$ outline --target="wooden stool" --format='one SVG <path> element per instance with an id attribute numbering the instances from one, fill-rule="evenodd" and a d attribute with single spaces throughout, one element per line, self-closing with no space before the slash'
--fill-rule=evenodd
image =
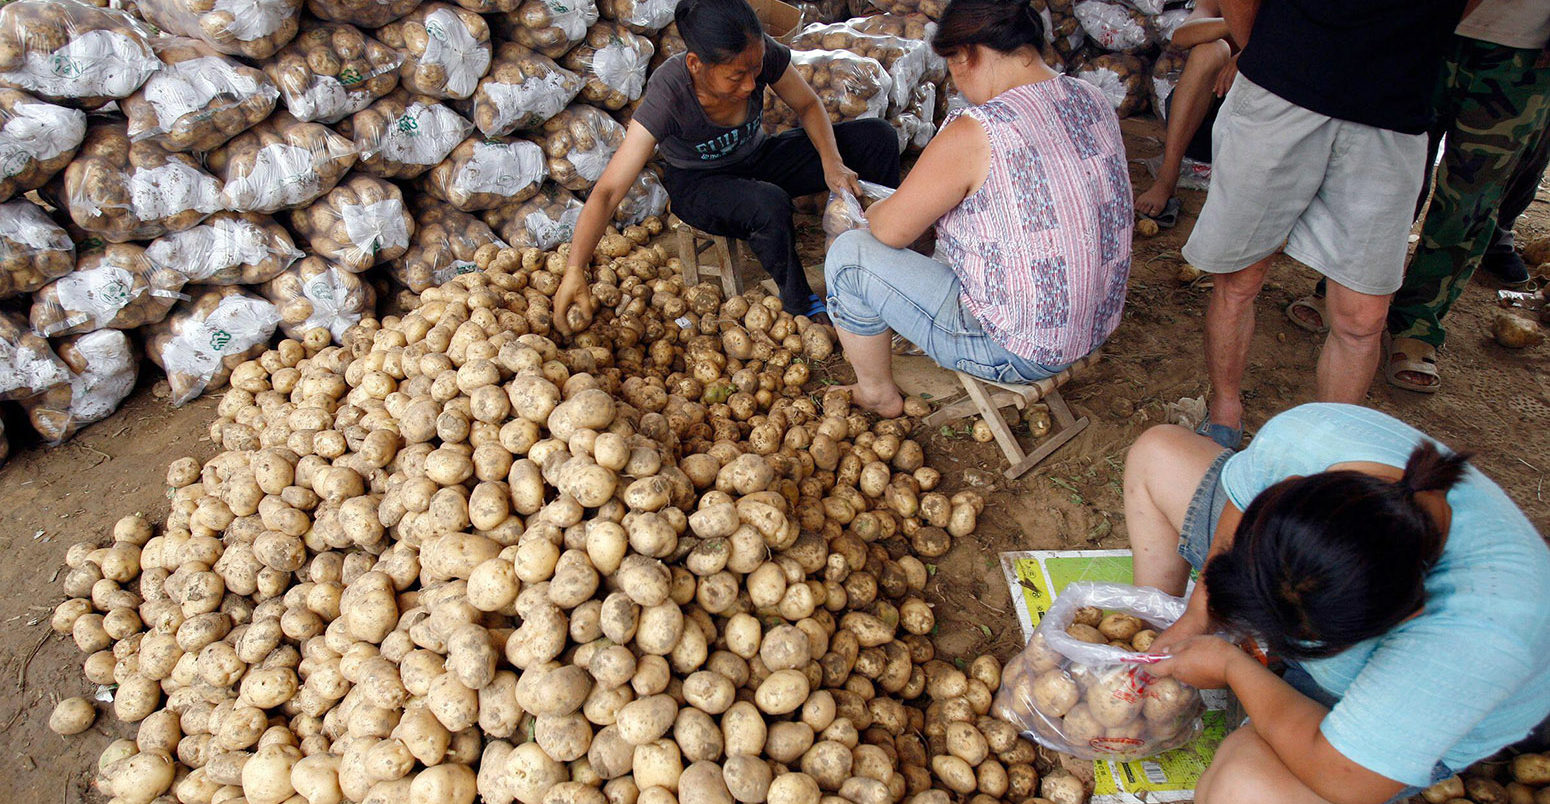
<path id="1" fill-rule="evenodd" d="M 1009 480 L 1018 478 L 1086 428 L 1089 423 L 1088 417 L 1074 418 L 1058 389 L 1081 371 L 1099 362 L 1102 353 L 1095 351 L 1056 375 L 1027 385 L 1017 385 L 986 381 L 961 372 L 954 372 L 965 388 L 966 397 L 939 409 L 926 418 L 923 423 L 931 428 L 977 413 L 984 418 L 1009 463 L 1004 473 Z M 999 409 L 1010 404 L 1021 410 L 1042 400 L 1048 404 L 1052 417 L 1052 427 L 1042 443 L 1031 452 L 1024 452 Z"/>
<path id="2" fill-rule="evenodd" d="M 740 272 L 743 256 L 743 243 L 735 238 L 713 235 L 698 230 L 681 220 L 677 220 L 675 227 L 686 287 L 693 287 L 702 281 L 702 271 L 699 258 L 704 251 L 714 249 L 719 262 L 718 271 L 709 275 L 719 277 L 724 297 L 728 298 L 744 293 L 744 285 Z"/>

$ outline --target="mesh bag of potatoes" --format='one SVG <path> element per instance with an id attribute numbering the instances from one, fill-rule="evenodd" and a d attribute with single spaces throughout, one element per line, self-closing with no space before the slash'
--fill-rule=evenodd
<path id="1" fill-rule="evenodd" d="M 299 121 L 334 123 L 365 108 L 394 89 L 403 57 L 399 52 L 367 36 L 354 26 L 342 24 L 310 24 L 289 44 L 264 65 L 265 73 L 279 88 L 287 110 Z"/>
<path id="2" fill-rule="evenodd" d="M 599 15 L 595 0 L 525 0 L 515 12 L 494 18 L 502 40 L 518 43 L 552 59 L 558 59 L 584 39 L 589 28 L 598 21 Z"/>
<path id="3" fill-rule="evenodd" d="M 208 165 L 225 183 L 223 195 L 226 207 L 231 210 L 270 213 L 283 209 L 305 205 L 332 189 L 356 161 L 357 155 L 353 142 L 319 124 L 299 121 L 285 112 L 277 112 L 268 119 L 208 155 Z"/>
<path id="4" fill-rule="evenodd" d="M 791 64 L 816 92 L 832 123 L 858 119 L 882 117 L 888 106 L 893 86 L 893 79 L 878 61 L 841 50 L 792 51 Z M 780 100 L 772 89 L 766 89 L 763 122 L 766 132 L 777 133 L 798 127 L 799 123 L 790 107 Z"/>
<path id="5" fill-rule="evenodd" d="M 342 343 L 346 332 L 364 318 L 373 315 L 376 297 L 371 285 L 358 275 L 316 256 L 311 256 L 302 260 L 262 286 L 261 294 L 276 306 L 280 316 L 279 326 L 286 336 L 301 341 L 310 330 L 321 328 L 329 332 L 336 343 Z"/>
<path id="6" fill-rule="evenodd" d="M 1138 56 L 1125 53 L 1106 53 L 1084 61 L 1070 73 L 1076 77 L 1097 87 L 1112 105 L 1118 117 L 1124 118 L 1147 111 L 1151 102 L 1151 72 L 1145 60 Z"/>
<path id="7" fill-rule="evenodd" d="M 538 144 L 522 139 L 473 136 L 465 140 L 444 160 L 421 179 L 421 185 L 431 196 L 446 202 L 461 211 L 478 211 L 528 200 L 537 194 L 547 176 L 547 165 L 542 148 Z"/>
<path id="8" fill-rule="evenodd" d="M 165 66 L 150 77 L 138 91 L 118 104 L 128 119 L 127 133 L 132 141 L 150 141 L 172 152 L 205 152 L 213 149 L 268 117 L 278 100 L 278 89 L 262 71 L 225 57 L 203 43 L 191 39 L 166 37 L 156 40 L 155 47 Z"/>
<path id="9" fill-rule="evenodd" d="M 932 20 L 939 20 L 946 8 L 947 0 L 869 0 L 872 7 L 887 14 L 898 15 L 911 15 L 916 14 L 924 16 Z M 858 11 L 853 5 L 853 11 Z M 859 12 L 856 16 L 862 16 Z"/>
<path id="10" fill-rule="evenodd" d="M 37 290 L 50 281 L 70 273 L 75 267 L 74 243 L 67 232 L 34 203 L 25 199 L 17 199 L 0 205 L 0 300 Z"/>
<path id="11" fill-rule="evenodd" d="M 131 340 L 124 332 L 116 330 L 100 330 L 64 339 L 55 345 L 55 352 L 70 374 L 69 380 L 21 402 L 33 427 L 48 443 L 57 445 L 72 437 L 81 427 L 103 419 L 113 413 L 132 390 L 137 380 L 139 363 Z"/>
<path id="12" fill-rule="evenodd" d="M 31 330 L 24 319 L 12 313 L 0 311 L 0 400 L 20 400 L 35 396 L 70 380 L 70 373 L 45 338 Z"/>
<path id="13" fill-rule="evenodd" d="M 472 123 L 445 105 L 428 96 L 412 95 L 401 87 L 335 127 L 340 135 L 353 138 L 358 157 L 356 167 L 358 171 L 380 177 L 406 179 L 418 176 L 444 160 L 473 130 Z"/>
<path id="14" fill-rule="evenodd" d="M 408 249 L 415 224 L 396 185 L 370 176 L 352 175 L 312 205 L 291 213 L 292 228 L 308 240 L 310 251 L 352 272 L 361 272 L 378 263 L 399 257 Z"/>
<path id="15" fill-rule="evenodd" d="M 582 76 L 585 82 L 580 94 L 584 101 L 611 110 L 617 110 L 640 98 L 645 86 L 648 66 L 656 49 L 651 40 L 614 22 L 599 22 L 591 27 L 584 40 L 563 57 L 562 64 Z"/>
<path id="16" fill-rule="evenodd" d="M 545 183 L 535 197 L 523 203 L 506 205 L 485 212 L 483 216 L 485 222 L 495 230 L 504 241 L 517 248 L 535 248 L 548 252 L 571 240 L 584 204 L 567 190 L 552 183 Z"/>
<path id="17" fill-rule="evenodd" d="M 81 256 L 75 270 L 40 289 L 33 296 L 30 318 L 32 329 L 47 337 L 79 334 L 105 328 L 129 329 L 160 321 L 182 296 L 180 291 L 187 279 L 179 270 L 154 265 L 147 257 L 143 248 L 134 244 L 108 244 L 102 248 Z"/>
<path id="18" fill-rule="evenodd" d="M 138 11 L 146 20 L 167 31 L 199 39 L 222 53 L 258 60 L 267 59 L 292 39 L 297 33 L 301 0 L 136 0 Z"/>
<path id="19" fill-rule="evenodd" d="M 492 52 L 490 30 L 484 18 L 468 10 L 440 2 L 427 2 L 404 18 L 377 29 L 377 36 L 385 44 L 398 50 L 405 57 L 400 69 L 400 80 L 403 87 L 414 93 L 440 99 L 463 99 L 471 96 L 490 67 Z"/>
<path id="20" fill-rule="evenodd" d="M 440 203 L 432 203 L 416 216 L 416 232 L 411 246 L 403 256 L 389 264 L 390 275 L 398 282 L 416 293 L 444 283 L 457 276 L 487 269 L 500 249 L 508 247 L 491 228 L 478 218 Z"/>
<path id="21" fill-rule="evenodd" d="M 517 43 L 501 42 L 496 49 L 491 68 L 471 98 L 458 104 L 458 108 L 471 118 L 480 132 L 489 137 L 503 136 L 518 130 L 536 128 L 568 106 L 581 90 L 583 83 L 581 76 L 557 64 L 551 59 Z"/>
<path id="22" fill-rule="evenodd" d="M 218 212 L 193 228 L 161 237 L 146 246 L 146 258 L 157 267 L 182 272 L 189 284 L 212 285 L 250 285 L 262 283 L 274 277 L 303 255 L 283 226 L 268 216 L 256 213 Z"/>
<path id="23" fill-rule="evenodd" d="M 1089 39 L 1106 51 L 1131 53 L 1147 49 L 1157 41 L 1157 33 L 1149 18 L 1131 5 L 1107 0 L 1080 0 L 1074 4 L 1073 12 Z"/>
<path id="24" fill-rule="evenodd" d="M 673 22 L 678 0 L 598 0 L 598 10 L 601 17 L 615 22 L 637 33 L 645 35 L 654 35 Z"/>
<path id="25" fill-rule="evenodd" d="M 647 166 L 638 176 L 621 200 L 614 213 L 613 220 L 620 228 L 640 224 L 648 218 L 663 214 L 667 209 L 670 199 L 658 173 L 654 168 Z"/>
<path id="26" fill-rule="evenodd" d="M 573 192 L 586 192 L 593 186 L 624 139 L 625 128 L 600 109 L 586 104 L 573 104 L 546 122 L 536 134 L 546 156 L 549 175 L 554 182 Z"/>
<path id="27" fill-rule="evenodd" d="M 1005 666 L 992 711 L 1047 747 L 1081 758 L 1127 760 L 1150 756 L 1187 744 L 1201 733 L 1204 706 L 1199 691 L 1172 678 L 1151 676 L 1136 659 L 1150 648 L 1152 639 L 1183 615 L 1186 602 L 1151 588 L 1086 582 L 1069 584 L 1043 617 L 1025 649 Z"/>
<path id="28" fill-rule="evenodd" d="M 848 23 L 834 23 L 825 25 L 811 25 L 799 33 L 792 41 L 793 48 L 799 50 L 818 50 L 845 51 L 878 61 L 884 68 L 892 80 L 888 108 L 889 112 L 899 112 L 909 104 L 914 88 L 925 80 L 928 64 L 929 47 L 923 42 L 887 35 L 861 33 Z"/>
<path id="29" fill-rule="evenodd" d="M 78 0 L 16 0 L 0 8 L 0 87 L 24 90 L 44 100 L 87 109 L 130 95 L 161 65 L 149 43 L 150 34 L 146 27 L 122 11 L 97 7 Z"/>
<path id="30" fill-rule="evenodd" d="M 192 155 L 169 152 L 149 141 L 131 142 L 124 123 L 100 122 L 92 124 L 78 154 L 49 191 L 69 213 L 77 226 L 113 242 L 150 239 L 189 228 L 224 206 L 220 182 L 204 170 Z"/>
<path id="31" fill-rule="evenodd" d="M 235 367 L 264 351 L 281 317 L 274 304 L 236 287 L 208 288 L 179 304 L 165 320 L 144 330 L 146 354 L 166 373 L 171 392 L 170 401 L 175 406 L 180 406 L 200 396 L 204 391 L 217 389 L 225 385 Z"/>
<path id="32" fill-rule="evenodd" d="M 307 0 L 307 10 L 313 16 L 326 21 L 347 24 L 365 29 L 378 28 L 398 19 L 418 7 L 423 0 Z"/>
<path id="33" fill-rule="evenodd" d="M 48 180 L 69 164 L 85 136 L 87 125 L 86 114 L 80 110 L 42 102 L 18 90 L 0 89 L 0 200 L 44 186 Z"/>

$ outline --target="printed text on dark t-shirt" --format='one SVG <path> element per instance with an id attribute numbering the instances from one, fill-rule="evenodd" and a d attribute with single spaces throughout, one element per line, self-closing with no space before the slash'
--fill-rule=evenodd
<path id="1" fill-rule="evenodd" d="M 695 150 L 699 153 L 701 160 L 712 160 L 719 159 L 736 149 L 737 146 L 761 124 L 762 112 L 741 126 L 729 130 L 725 133 L 696 145 Z"/>

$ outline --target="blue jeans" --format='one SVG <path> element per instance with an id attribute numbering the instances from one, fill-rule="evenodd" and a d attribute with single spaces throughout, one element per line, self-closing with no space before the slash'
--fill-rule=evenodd
<path id="1" fill-rule="evenodd" d="M 896 249 L 883 244 L 865 230 L 842 233 L 828 250 L 825 266 L 828 312 L 836 327 L 865 337 L 893 331 L 906 338 L 941 365 L 985 380 L 1014 384 L 1030 383 L 1060 373 L 1066 366 L 1045 366 L 1009 352 L 986 333 L 980 322 L 965 309 L 961 300 L 962 284 L 948 265 L 906 249 Z"/>

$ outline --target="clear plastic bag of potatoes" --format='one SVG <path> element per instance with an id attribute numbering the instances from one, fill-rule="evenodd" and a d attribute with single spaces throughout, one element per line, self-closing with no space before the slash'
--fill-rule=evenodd
<path id="1" fill-rule="evenodd" d="M 307 9 L 314 17 L 331 22 L 343 23 L 365 29 L 375 29 L 398 19 L 418 7 L 423 0 L 307 0 Z"/>
<path id="2" fill-rule="evenodd" d="M 400 257 L 408 248 L 416 226 L 398 187 L 390 182 L 364 175 L 353 175 L 310 206 L 291 212 L 292 228 L 308 240 L 310 251 L 350 271 L 359 273 L 378 263 Z"/>
<path id="3" fill-rule="evenodd" d="M 141 88 L 118 104 L 128 119 L 127 133 L 132 141 L 148 140 L 172 152 L 205 152 L 215 148 L 269 116 L 278 100 L 278 90 L 262 71 L 225 57 L 200 41 L 176 37 L 162 37 L 153 43 L 165 67 L 151 76 Z"/>
<path id="4" fill-rule="evenodd" d="M 276 112 L 268 119 L 238 136 L 208 156 L 208 165 L 225 183 L 224 194 L 225 206 L 233 211 L 271 212 L 307 204 L 333 188 L 355 162 L 358 155 L 352 142 L 319 124 L 299 121 L 285 112 Z"/>
<path id="5" fill-rule="evenodd" d="M 876 60 L 883 66 L 892 80 L 888 110 L 896 113 L 909 104 L 913 90 L 926 78 L 931 51 L 926 42 L 883 34 L 864 33 L 848 22 L 823 25 L 811 25 L 801 31 L 792 41 L 793 48 L 800 50 L 825 50 L 844 51 Z"/>
<path id="6" fill-rule="evenodd" d="M 648 35 L 655 34 L 673 22 L 678 0 L 599 0 L 598 9 L 601 17 L 618 23 L 637 33 Z"/>
<path id="7" fill-rule="evenodd" d="M 1001 687 L 994 698 L 992 714 L 1017 726 L 1032 739 L 1055 750 L 1081 758 L 1125 761 L 1150 756 L 1188 744 L 1201 733 L 1204 706 L 1199 691 L 1174 679 L 1148 674 L 1140 654 L 1114 643 L 1128 646 L 1144 630 L 1159 634 L 1185 613 L 1186 601 L 1147 587 L 1082 582 L 1068 585 L 1045 614 L 1026 648 L 1003 668 Z"/>
<path id="8" fill-rule="evenodd" d="M 146 247 L 146 257 L 157 267 L 179 271 L 185 275 L 189 284 L 218 285 L 250 285 L 264 282 L 279 274 L 304 254 L 295 246 L 289 233 L 269 216 L 256 213 L 218 212 L 191 229 L 162 236 Z"/>
<path id="9" fill-rule="evenodd" d="M 1074 14 L 1089 38 L 1104 50 L 1130 53 L 1146 49 L 1157 41 L 1157 32 L 1148 17 L 1132 6 L 1108 0 L 1078 0 L 1074 6 Z"/>
<path id="10" fill-rule="evenodd" d="M 165 320 L 144 330 L 147 356 L 166 372 L 171 392 L 170 402 L 179 407 L 208 391 L 225 386 L 234 367 L 262 353 L 281 318 L 274 304 L 235 287 L 209 288 L 178 305 Z"/>
<path id="11" fill-rule="evenodd" d="M 506 204 L 522 202 L 536 195 L 547 176 L 547 167 L 542 148 L 531 141 L 513 138 L 490 138 L 475 135 L 465 140 L 444 160 L 421 179 L 421 185 L 430 195 L 466 212 L 489 209 Z"/>
<path id="12" fill-rule="evenodd" d="M 613 216 L 614 223 L 621 228 L 640 223 L 649 217 L 659 215 L 666 211 L 670 198 L 656 170 L 649 166 L 643 169 L 620 202 Z"/>
<path id="13" fill-rule="evenodd" d="M 591 27 L 583 41 L 564 56 L 562 63 L 582 76 L 585 82 L 580 94 L 583 100 L 610 110 L 618 110 L 640 97 L 645 87 L 648 66 L 655 51 L 652 41 L 614 22 L 599 22 Z"/>
<path id="14" fill-rule="evenodd" d="M 287 337 L 302 340 L 307 332 L 317 327 L 330 331 L 335 343 L 342 343 L 346 332 L 364 318 L 374 314 L 375 294 L 370 284 L 361 277 L 319 257 L 313 256 L 302 260 L 262 286 L 261 293 L 276 306 L 280 317 L 279 326 Z"/>
<path id="15" fill-rule="evenodd" d="M 589 28 L 599 20 L 599 14 L 594 0 L 526 0 L 514 12 L 494 19 L 502 40 L 515 42 L 553 59 L 558 59 L 584 38 Z"/>
<path id="16" fill-rule="evenodd" d="M 113 242 L 153 239 L 166 233 L 188 229 L 224 206 L 220 181 L 206 172 L 192 155 L 170 152 L 149 141 L 131 142 L 124 123 L 93 122 L 75 160 L 64 170 L 62 188 L 54 185 L 49 192 L 61 203 L 77 226 Z"/>
<path id="17" fill-rule="evenodd" d="M 492 56 L 490 29 L 485 20 L 473 12 L 441 2 L 427 2 L 404 18 L 377 29 L 376 34 L 383 43 L 400 51 L 405 58 L 400 68 L 400 80 L 403 87 L 414 93 L 440 99 L 461 99 L 470 97 L 489 68 Z"/>
<path id="18" fill-rule="evenodd" d="M 457 105 L 487 137 L 503 136 L 518 130 L 536 128 L 566 108 L 581 90 L 584 82 L 579 75 L 557 64 L 551 59 L 517 43 L 503 42 L 497 46 L 490 71 L 480 82 L 472 98 Z"/>
<path id="19" fill-rule="evenodd" d="M 888 14 L 902 15 L 919 14 L 933 20 L 939 20 L 946 8 L 947 0 L 869 0 L 872 7 Z"/>
<path id="20" fill-rule="evenodd" d="M 483 270 L 491 263 L 499 249 L 508 247 L 489 226 L 474 216 L 457 211 L 446 205 L 433 202 L 416 217 L 417 230 L 412 245 L 404 255 L 389 266 L 393 278 L 416 293 L 445 282 L 456 276 Z"/>
<path id="21" fill-rule="evenodd" d="M 650 71 L 654 71 L 673 56 L 687 51 L 687 47 L 675 23 L 671 23 L 660 32 L 656 41 L 656 52 L 650 64 Z"/>
<path id="22" fill-rule="evenodd" d="M 121 10 L 101 8 L 79 0 L 17 0 L 0 7 L 0 86 L 24 90 L 44 100 L 89 110 L 132 93 L 161 65 L 149 43 L 150 29 Z"/>
<path id="23" fill-rule="evenodd" d="M 351 24 L 308 24 L 297 37 L 263 66 L 266 74 L 279 88 L 287 110 L 299 121 L 333 123 L 365 108 L 394 89 L 403 57 L 399 52 L 367 36 Z"/>
<path id="24" fill-rule="evenodd" d="M 129 329 L 160 321 L 183 295 L 180 291 L 186 281 L 186 276 L 176 269 L 156 266 L 147 258 L 144 249 L 134 244 L 110 244 L 81 256 L 75 270 L 38 290 L 33 297 L 30 318 L 32 329 L 47 337 L 79 334 L 101 329 Z"/>
<path id="25" fill-rule="evenodd" d="M 84 426 L 103 419 L 113 413 L 134 388 L 138 374 L 138 362 L 133 344 L 125 332 L 114 330 L 101 330 L 64 339 L 55 345 L 55 352 L 69 371 L 69 380 L 21 402 L 33 427 L 49 444 L 56 445 L 66 441 Z"/>
<path id="26" fill-rule="evenodd" d="M 35 396 L 69 381 L 69 371 L 55 353 L 46 339 L 32 331 L 21 317 L 11 313 L 0 311 L 0 400 L 20 400 Z"/>
<path id="27" fill-rule="evenodd" d="M 17 199 L 0 205 L 0 300 L 35 291 L 51 281 L 69 273 L 75 268 L 74 244 L 67 232 L 34 203 L 25 199 Z"/>
<path id="28" fill-rule="evenodd" d="M 356 170 L 384 178 L 408 179 L 420 175 L 444 160 L 473 129 L 472 123 L 445 105 L 428 96 L 412 95 L 401 87 L 335 127 L 339 134 L 353 138 L 358 155 Z"/>
<path id="29" fill-rule="evenodd" d="M 833 123 L 858 119 L 882 117 L 890 102 L 893 80 L 879 61 L 841 50 L 811 50 L 807 51 L 793 51 L 791 65 L 812 86 Z M 766 89 L 763 120 L 766 131 L 776 133 L 798 127 L 799 123 L 793 111 L 770 89 Z"/>
<path id="30" fill-rule="evenodd" d="M 885 186 L 865 181 L 858 181 L 863 194 L 859 197 L 846 190 L 830 193 L 821 218 L 821 224 L 826 236 L 826 248 L 842 233 L 855 229 L 867 229 L 866 208 L 876 201 L 889 197 L 893 194 L 894 190 Z"/>
<path id="31" fill-rule="evenodd" d="M 937 89 L 935 84 L 924 82 L 915 87 L 910 104 L 888 120 L 899 134 L 901 151 L 918 152 L 922 151 L 934 136 L 937 130 L 933 122 L 936 106 Z"/>
<path id="32" fill-rule="evenodd" d="M 1144 112 L 1149 108 L 1151 101 L 1151 75 L 1145 59 L 1129 53 L 1105 53 L 1082 62 L 1070 75 L 1096 86 L 1112 105 L 1118 117 L 1123 118 Z"/>
<path id="33" fill-rule="evenodd" d="M 136 0 L 137 11 L 148 21 L 166 31 L 201 40 L 222 53 L 257 60 L 269 58 L 297 34 L 301 0 Z"/>
<path id="34" fill-rule="evenodd" d="M 17 90 L 0 89 L 0 200 L 40 187 L 69 164 L 84 138 L 87 126 L 85 113 L 80 110 L 43 102 Z"/>
<path id="35" fill-rule="evenodd" d="M 484 221 L 494 229 L 504 241 L 516 248 L 535 248 L 546 251 L 552 250 L 571 239 L 584 205 L 572 193 L 552 183 L 545 183 L 535 197 L 523 203 L 506 205 L 484 212 Z"/>
<path id="36" fill-rule="evenodd" d="M 573 104 L 545 123 L 537 135 L 546 155 L 550 178 L 556 183 L 574 192 L 585 192 L 593 186 L 624 139 L 625 128 L 597 107 L 581 104 Z"/>

